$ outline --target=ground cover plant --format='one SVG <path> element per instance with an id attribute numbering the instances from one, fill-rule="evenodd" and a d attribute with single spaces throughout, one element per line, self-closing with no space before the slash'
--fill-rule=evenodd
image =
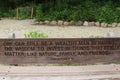
<path id="1" fill-rule="evenodd" d="M 35 32 L 30 32 L 27 34 L 25 34 L 25 38 L 48 38 L 48 34 L 47 36 L 45 33 L 34 31 Z"/>

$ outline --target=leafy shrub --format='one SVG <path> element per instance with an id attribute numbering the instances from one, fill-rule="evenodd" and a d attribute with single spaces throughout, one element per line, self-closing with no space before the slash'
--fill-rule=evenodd
<path id="1" fill-rule="evenodd" d="M 46 34 L 38 32 L 34 31 L 36 32 L 29 32 L 29 34 L 25 34 L 25 38 L 48 38 L 48 36 Z"/>
<path id="2" fill-rule="evenodd" d="M 20 7 L 19 10 L 19 17 L 18 15 L 19 19 L 30 19 L 31 15 L 31 8 L 29 7 Z M 16 17 L 16 9 L 10 9 L 12 10 L 5 11 L 0 13 L 1 17 L 9 18 L 13 18 Z"/>
<path id="3" fill-rule="evenodd" d="M 31 7 L 20 7 L 19 10 L 19 19 L 30 19 L 31 17 Z"/>
<path id="4" fill-rule="evenodd" d="M 36 7 L 36 20 L 39 21 L 44 21 L 46 19 L 44 19 L 43 6 L 44 5 L 40 4 Z"/>
<path id="5" fill-rule="evenodd" d="M 46 12 L 44 12 L 44 6 L 41 5 L 37 6 L 36 15 L 36 20 L 41 21 L 39 20 L 43 21 L 47 19 L 50 20 L 59 20 L 68 21 L 72 20 L 77 21 L 81 20 L 83 21 L 88 20 L 86 21 L 91 21 L 95 20 L 94 21 L 97 19 L 93 16 L 95 15 L 94 12 L 95 12 L 93 8 L 92 10 L 94 3 L 91 1 L 87 2 L 89 1 L 87 1 L 82 4 L 79 3 L 82 3 L 78 0 L 73 0 L 75 1 L 71 0 L 63 0 L 64 2 L 60 7 L 59 9 L 57 6 L 56 6 L 51 5 L 53 6 L 49 9 L 46 9 Z M 85 4 L 87 5 L 84 5 Z"/>
<path id="6" fill-rule="evenodd" d="M 79 21 L 96 21 L 109 23 L 118 22 L 119 24 L 120 20 L 120 1 L 118 0 L 61 0 L 61 4 L 58 6 L 55 2 L 57 1 L 51 0 L 39 1 L 39 0 L 34 2 L 35 4 L 35 17 L 37 21 L 54 20 L 55 20 L 72 21 L 70 20 Z M 16 17 L 16 10 L 13 10 L 17 7 L 20 7 L 21 9 L 19 14 L 19 18 L 22 19 L 26 19 L 30 18 L 31 14 L 31 11 L 30 6 L 33 5 L 31 2 L 22 0 L 23 1 L 19 0 L 18 1 L 13 1 L 9 0 L 14 4 L 13 6 L 14 8 L 10 7 L 12 8 L 5 7 L 5 4 L 1 4 L 0 7 L 0 17 Z M 3 0 L 1 3 L 2 3 L 5 1 Z M 8 10 L 10 9 L 10 11 Z M 17 5 L 18 4 L 20 5 Z"/>
<path id="7" fill-rule="evenodd" d="M 115 11 L 115 17 L 114 21 L 118 23 L 120 22 L 120 7 L 117 7 Z"/>
<path id="8" fill-rule="evenodd" d="M 2 13 L 2 17 L 8 18 L 12 18 L 16 17 L 16 10 L 10 10 Z"/>
<path id="9" fill-rule="evenodd" d="M 2 17 L 2 13 L 0 11 L 0 20 Z"/>
<path id="10" fill-rule="evenodd" d="M 59 20 L 68 21 L 69 20 L 70 12 L 71 14 L 70 10 L 65 9 L 61 11 L 54 11 L 52 17 L 53 15 L 55 20 Z"/>
<path id="11" fill-rule="evenodd" d="M 59 20 L 68 21 L 72 20 L 77 21 L 81 20 L 82 21 L 96 21 L 109 23 L 116 22 L 120 22 L 120 6 L 116 3 L 120 1 L 116 1 L 116 2 L 111 0 L 99 1 L 96 2 L 96 0 L 84 0 L 86 1 L 80 0 L 63 0 L 63 3 L 61 4 L 59 8 L 55 4 L 54 6 L 49 4 L 50 9 L 44 5 L 44 6 L 41 5 L 37 6 L 36 16 L 36 20 L 43 20 L 41 21 L 48 20 Z"/>
<path id="12" fill-rule="evenodd" d="M 105 6 L 99 9 L 100 11 L 99 12 L 98 21 L 101 22 L 106 22 L 110 23 L 113 22 L 115 15 L 114 10 L 108 6 Z"/>

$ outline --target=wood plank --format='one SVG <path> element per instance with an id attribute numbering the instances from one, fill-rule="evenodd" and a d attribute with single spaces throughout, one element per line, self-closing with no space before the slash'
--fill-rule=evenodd
<path id="1" fill-rule="evenodd" d="M 0 52 L 0 63 L 3 64 L 88 64 L 105 63 L 115 63 L 120 61 L 120 38 L 92 38 L 94 39 L 85 38 L 81 39 L 79 38 L 73 39 L 75 38 L 71 38 L 69 39 L 0 39 L 0 47 L 1 45 Z"/>
<path id="2" fill-rule="evenodd" d="M 57 79 L 58 77 L 62 79 L 62 80 L 66 79 L 64 80 L 73 80 L 71 79 L 76 78 L 75 80 L 91 79 L 96 79 L 115 78 L 119 78 L 120 80 L 120 65 L 111 64 L 109 65 L 97 65 L 81 66 L 16 66 L 18 67 L 12 66 L 0 66 L 0 79 L 1 77 L 10 78 L 29 78 L 29 79 L 37 77 L 40 79 L 44 78 L 42 79 L 44 80 L 46 78 L 52 78 Z"/>

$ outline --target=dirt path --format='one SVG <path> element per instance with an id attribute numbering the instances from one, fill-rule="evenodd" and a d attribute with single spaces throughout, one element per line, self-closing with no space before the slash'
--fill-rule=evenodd
<path id="1" fill-rule="evenodd" d="M 3 19 L 5 20 L 0 20 L 0 38 L 8 38 L 8 34 L 10 33 L 14 33 L 16 34 L 16 38 L 24 38 L 24 34 L 26 34 L 32 31 L 36 31 L 43 32 L 49 36 L 49 38 L 86 38 L 92 36 L 97 36 L 106 37 L 106 34 L 109 32 L 113 32 L 116 37 L 120 37 L 120 27 L 112 28 L 102 28 L 98 27 L 100 28 L 96 27 L 79 27 L 73 26 L 63 27 L 53 26 L 37 25 L 31 25 L 33 21 L 34 20 L 15 20 Z"/>

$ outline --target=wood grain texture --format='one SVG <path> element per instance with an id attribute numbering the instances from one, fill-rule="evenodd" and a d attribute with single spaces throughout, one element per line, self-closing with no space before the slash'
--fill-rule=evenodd
<path id="1" fill-rule="evenodd" d="M 119 62 L 120 60 L 120 38 L 90 38 L 92 39 L 86 38 L 81 39 L 79 38 L 68 38 L 66 39 L 0 39 L 0 63 L 3 64 L 87 64 L 104 63 L 110 63 Z"/>

